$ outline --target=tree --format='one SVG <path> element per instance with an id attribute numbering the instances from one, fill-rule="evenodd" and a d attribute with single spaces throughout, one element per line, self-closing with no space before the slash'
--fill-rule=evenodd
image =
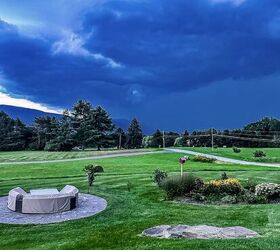
<path id="1" fill-rule="evenodd" d="M 114 131 L 113 136 L 114 143 L 113 147 L 114 146 L 120 149 L 125 147 L 126 139 L 126 135 L 122 128 L 118 128 Z"/>
<path id="2" fill-rule="evenodd" d="M 166 132 L 165 135 L 165 145 L 166 147 L 170 147 L 174 145 L 175 141 L 175 140 L 179 135 L 178 133 L 174 132 Z"/>
<path id="3" fill-rule="evenodd" d="M 84 147 L 85 147 L 86 137 L 85 133 L 86 131 L 86 126 L 88 126 L 84 123 L 90 119 L 90 114 L 92 114 L 93 110 L 93 106 L 87 101 L 83 100 L 79 100 L 73 107 L 73 111 L 71 113 L 73 128 L 76 132 L 75 139 L 77 143 L 78 144 Z"/>
<path id="4" fill-rule="evenodd" d="M 174 146 L 177 147 L 183 147 L 188 146 L 188 140 L 187 142 L 186 137 L 182 136 L 181 137 L 177 137 L 174 142 Z"/>
<path id="5" fill-rule="evenodd" d="M 152 142 L 152 146 L 155 147 L 163 147 L 163 135 L 162 133 L 158 128 L 153 135 Z"/>
<path id="6" fill-rule="evenodd" d="M 27 144 L 27 135 L 28 135 L 26 126 L 17 118 L 15 120 L 9 117 L 6 113 L 1 111 L 0 114 L 0 150 L 24 150 Z"/>
<path id="7" fill-rule="evenodd" d="M 55 117 L 46 116 L 42 117 L 36 117 L 33 126 L 35 134 L 35 135 L 33 139 L 34 141 L 32 145 L 35 149 L 42 150 L 45 148 L 47 142 L 57 137 L 58 122 Z"/>
<path id="8" fill-rule="evenodd" d="M 46 143 L 46 145 L 44 149 L 48 151 L 68 151 L 72 149 L 76 144 L 75 135 L 76 137 L 76 131 L 73 126 L 73 120 L 71 116 L 70 115 L 69 111 L 65 110 L 63 114 L 63 117 L 59 120 L 58 125 L 57 132 L 57 136 L 53 139 Z"/>
<path id="9" fill-rule="evenodd" d="M 82 129 L 84 130 L 85 140 L 85 145 L 88 146 L 96 146 L 99 151 L 101 147 L 107 147 L 113 144 L 112 136 L 112 132 L 114 128 L 112 121 L 109 114 L 101 107 L 99 105 L 96 109 L 92 109 L 88 112 L 90 112 L 82 125 Z"/>
<path id="10" fill-rule="evenodd" d="M 142 143 L 143 136 L 142 131 L 140 124 L 136 118 L 135 118 L 133 119 L 132 119 L 131 123 L 128 129 L 128 133 L 127 144 L 128 148 L 140 148 Z"/>
<path id="11" fill-rule="evenodd" d="M 153 147 L 153 136 L 145 136 L 144 138 L 143 136 L 142 143 L 142 147 L 145 148 L 149 148 Z"/>

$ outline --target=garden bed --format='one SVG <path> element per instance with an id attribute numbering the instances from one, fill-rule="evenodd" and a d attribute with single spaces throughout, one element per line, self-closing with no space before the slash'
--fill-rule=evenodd
<path id="1" fill-rule="evenodd" d="M 249 179 L 242 182 L 235 178 L 229 178 L 225 172 L 217 179 L 205 181 L 199 177 L 188 174 L 169 176 L 164 172 L 157 170 L 154 173 L 154 182 L 156 182 L 160 188 L 164 190 L 166 194 L 166 200 L 170 200 L 193 204 L 212 204 L 216 205 L 229 204 L 257 204 L 280 203 L 280 185 L 275 183 L 257 183 L 254 181 Z"/>

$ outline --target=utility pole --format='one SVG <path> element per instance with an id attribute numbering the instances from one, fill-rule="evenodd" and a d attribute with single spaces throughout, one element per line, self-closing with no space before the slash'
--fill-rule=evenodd
<path id="1" fill-rule="evenodd" d="M 165 148 L 165 134 L 163 130 L 163 138 L 162 136 L 163 142 L 163 148 Z"/>
<path id="2" fill-rule="evenodd" d="M 211 128 L 211 138 L 212 152 L 214 149 L 214 141 L 213 128 Z"/>
<path id="3" fill-rule="evenodd" d="M 121 139 L 122 135 L 123 134 L 119 133 L 119 149 L 121 149 Z"/>

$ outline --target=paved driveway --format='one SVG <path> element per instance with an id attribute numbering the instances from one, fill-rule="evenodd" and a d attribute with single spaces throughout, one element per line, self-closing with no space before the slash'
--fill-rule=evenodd
<path id="1" fill-rule="evenodd" d="M 203 156 L 217 159 L 219 161 L 236 164 L 245 165 L 261 166 L 272 167 L 280 168 L 280 164 L 263 163 L 259 162 L 251 162 L 247 161 L 239 160 L 223 157 L 218 156 L 209 154 L 202 153 L 196 152 L 189 150 L 182 149 L 166 148 L 165 151 L 169 152 L 173 152 L 185 154 L 195 155 L 199 155 Z"/>

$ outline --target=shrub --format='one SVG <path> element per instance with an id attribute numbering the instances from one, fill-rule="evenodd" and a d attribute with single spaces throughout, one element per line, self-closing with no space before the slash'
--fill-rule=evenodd
<path id="1" fill-rule="evenodd" d="M 230 179 L 222 180 L 212 180 L 206 183 L 205 184 L 203 188 L 203 194 L 207 195 L 214 194 L 226 194 L 231 195 L 238 194 L 242 191 L 242 187 L 240 183 L 237 179 L 229 178 Z"/>
<path id="2" fill-rule="evenodd" d="M 204 185 L 204 181 L 200 178 L 196 177 L 195 180 L 194 190 L 197 191 L 201 190 L 202 189 Z"/>
<path id="3" fill-rule="evenodd" d="M 204 196 L 200 193 L 192 193 L 192 197 L 195 201 L 202 202 L 206 200 L 206 197 Z"/>
<path id="4" fill-rule="evenodd" d="M 228 177 L 226 173 L 227 172 L 223 172 L 221 176 L 221 180 L 225 180 L 229 178 Z"/>
<path id="5" fill-rule="evenodd" d="M 143 136 L 142 143 L 142 147 L 145 148 L 149 148 L 153 147 L 153 144 L 152 139 L 153 141 L 153 136 L 145 136 L 144 138 Z"/>
<path id="6" fill-rule="evenodd" d="M 236 147 L 233 147 L 233 152 L 236 153 L 240 153 L 241 151 L 242 150 Z"/>
<path id="7" fill-rule="evenodd" d="M 157 168 L 154 172 L 152 177 L 153 181 L 154 182 L 159 186 L 161 186 L 162 181 L 168 177 L 167 172 L 162 171 L 158 169 Z"/>
<path id="8" fill-rule="evenodd" d="M 255 180 L 251 178 L 250 178 L 245 182 L 243 183 L 243 187 L 251 192 L 255 193 L 255 188 L 257 184 L 256 180 Z"/>
<path id="9" fill-rule="evenodd" d="M 199 155 L 195 155 L 197 156 L 194 156 L 192 160 L 196 162 L 212 163 L 216 161 L 216 159 L 214 158 L 210 158 L 205 156 Z"/>
<path id="10" fill-rule="evenodd" d="M 254 157 L 258 158 L 262 157 L 266 157 L 266 153 L 260 150 L 258 150 L 254 152 Z"/>
<path id="11" fill-rule="evenodd" d="M 166 193 L 168 198 L 170 199 L 188 194 L 193 190 L 195 189 L 196 185 L 196 180 L 199 179 L 190 174 L 185 174 L 182 176 L 177 176 L 167 177 L 161 184 L 161 186 Z"/>
<path id="12" fill-rule="evenodd" d="M 224 196 L 222 199 L 221 197 L 221 201 L 222 203 L 231 204 L 235 204 L 237 203 L 237 199 L 236 195 L 228 195 Z"/>
<path id="13" fill-rule="evenodd" d="M 280 197 L 280 186 L 279 184 L 271 183 L 261 183 L 263 184 L 258 184 L 255 189 L 255 195 L 260 196 L 264 196 L 269 199 L 273 199 L 278 198 Z"/>
<path id="14" fill-rule="evenodd" d="M 55 143 L 47 142 L 44 148 L 45 151 L 59 151 L 60 149 L 60 145 L 59 145 Z"/>
<path id="15" fill-rule="evenodd" d="M 258 196 L 253 193 L 249 192 L 245 192 L 244 195 L 241 196 L 243 202 L 245 202 L 249 204 L 266 204 L 268 201 L 266 197 L 262 195 L 260 196 Z"/>
<path id="16" fill-rule="evenodd" d="M 213 203 L 220 202 L 224 195 L 225 194 L 212 194 L 214 193 L 207 195 L 206 199 L 208 204 L 209 202 L 210 204 Z"/>

